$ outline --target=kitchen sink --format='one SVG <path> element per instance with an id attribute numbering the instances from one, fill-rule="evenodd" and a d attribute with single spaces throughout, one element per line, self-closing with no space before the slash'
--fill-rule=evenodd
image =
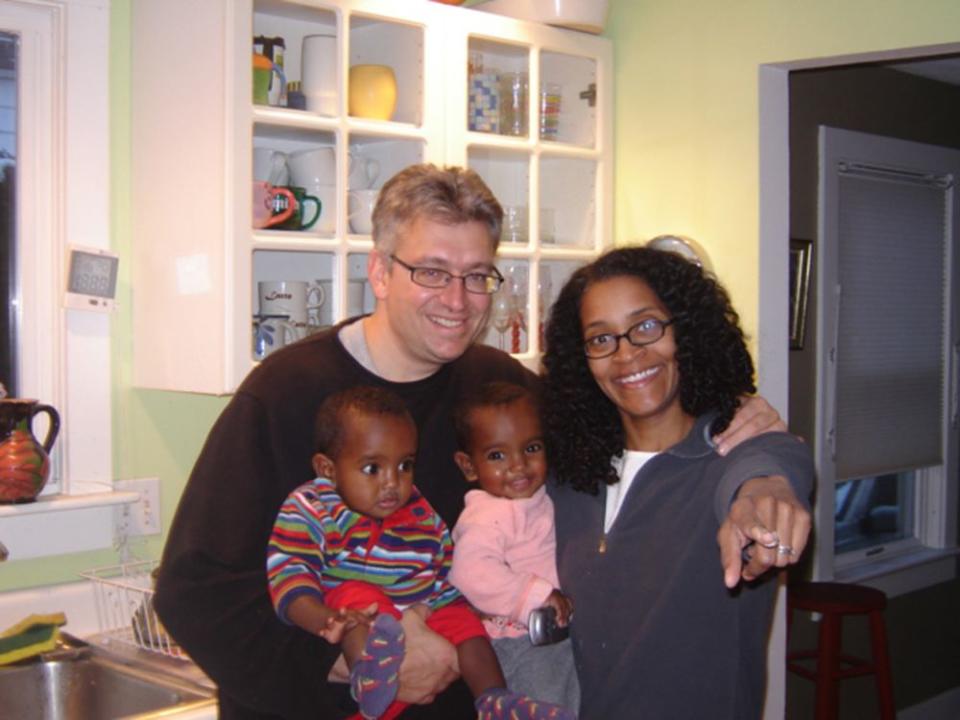
<path id="1" fill-rule="evenodd" d="M 165 658 L 150 659 L 149 653 L 114 653 L 65 635 L 58 649 L 31 660 L 0 668 L 0 715 L 11 720 L 112 720 L 119 718 L 136 718 L 141 719 L 170 717 L 172 713 L 215 706 L 214 689 L 172 672 Z"/>

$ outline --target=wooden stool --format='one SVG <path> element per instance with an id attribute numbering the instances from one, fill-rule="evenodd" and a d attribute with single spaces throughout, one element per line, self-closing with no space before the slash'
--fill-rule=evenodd
<path id="1" fill-rule="evenodd" d="M 838 682 L 844 679 L 870 674 L 875 675 L 881 720 L 894 720 L 895 712 L 889 658 L 883 614 L 886 604 L 886 595 L 878 590 L 858 585 L 826 582 L 802 582 L 789 584 L 787 595 L 788 628 L 794 610 L 821 613 L 818 647 L 814 650 L 804 650 L 787 653 L 787 670 L 816 682 L 816 720 L 835 720 L 838 710 Z M 864 659 L 844 654 L 841 646 L 843 617 L 847 615 L 867 615 L 871 634 L 872 658 Z M 816 659 L 816 669 L 805 667 L 797 661 Z"/>

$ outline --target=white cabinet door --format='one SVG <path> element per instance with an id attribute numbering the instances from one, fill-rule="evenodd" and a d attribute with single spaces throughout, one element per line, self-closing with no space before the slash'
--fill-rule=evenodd
<path id="1" fill-rule="evenodd" d="M 369 238 L 369 206 L 384 181 L 404 166 L 421 161 L 471 166 L 485 178 L 516 221 L 500 253 L 500 266 L 510 279 L 499 302 L 505 312 L 483 340 L 511 351 L 534 365 L 540 348 L 537 319 L 571 271 L 609 242 L 611 235 L 611 47 L 605 39 L 435 3 L 346 0 L 304 3 L 285 0 L 138 0 L 133 7 L 133 71 L 134 377 L 138 386 L 219 394 L 232 392 L 261 356 L 283 343 L 372 308 L 373 297 L 364 281 Z M 526 104 L 490 132 L 477 130 L 468 118 L 478 73 L 467 68 L 475 58 L 482 58 L 492 98 L 507 100 L 501 83 L 511 71 L 526 86 Z M 350 104 L 351 67 L 386 66 L 395 83 L 396 103 L 389 119 L 357 116 L 370 111 Z M 305 323 L 280 314 L 261 283 L 282 281 L 315 285 Z M 266 97 L 254 98 L 253 46 L 281 65 L 286 87 L 273 71 Z M 545 128 L 541 134 L 540 89 L 548 90 Z M 298 93 L 306 97 L 306 109 L 286 106 Z M 499 133 L 515 120 L 519 134 Z M 370 71 L 382 79 L 383 67 Z"/>

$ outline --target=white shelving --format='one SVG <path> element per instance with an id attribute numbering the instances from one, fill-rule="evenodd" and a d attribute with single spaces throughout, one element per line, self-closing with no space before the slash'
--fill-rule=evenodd
<path id="1" fill-rule="evenodd" d="M 252 317 L 258 312 L 257 283 L 263 280 L 322 280 L 328 299 L 316 320 L 324 324 L 372 309 L 372 296 L 363 284 L 371 237 L 352 232 L 347 211 L 351 156 L 378 169 L 370 186 L 375 189 L 402 167 L 421 161 L 472 167 L 484 177 L 504 206 L 526 208 L 524 242 L 502 242 L 498 265 L 515 283 L 523 316 L 504 336 L 504 347 L 534 365 L 540 350 L 540 334 L 529 330 L 572 270 L 611 241 L 611 177 L 612 50 L 606 39 L 436 3 L 381 0 L 215 0 L 138 0 L 133 7 L 134 379 L 138 386 L 218 394 L 231 393 L 254 364 Z M 333 158 L 323 222 L 303 231 L 252 228 L 253 148 L 290 153 L 328 146 Z M 253 36 L 283 37 L 286 80 L 299 82 L 303 37 L 333 33 L 335 115 L 252 103 L 251 58 Z M 470 131 L 468 58 L 479 53 L 487 69 L 527 73 L 526 135 Z M 356 64 L 389 64 L 397 80 L 397 106 L 389 121 L 352 117 L 347 113 L 349 67 Z M 561 92 L 556 134 L 540 138 L 539 88 L 548 83 Z M 492 325 L 482 341 L 499 346 L 501 336 Z"/>

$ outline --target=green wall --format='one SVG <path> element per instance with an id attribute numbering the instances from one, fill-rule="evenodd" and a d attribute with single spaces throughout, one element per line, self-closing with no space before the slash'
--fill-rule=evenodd
<path id="1" fill-rule="evenodd" d="M 960 4 L 953 0 L 809 0 L 803 4 L 774 0 L 611 0 L 606 34 L 615 42 L 616 104 L 616 236 L 618 244 L 667 232 L 691 235 L 707 249 L 716 270 L 731 291 L 749 333 L 756 334 L 758 283 L 758 127 L 757 68 L 759 64 L 957 41 L 960 24 Z M 121 263 L 120 309 L 114 319 L 114 469 L 117 477 L 160 476 L 162 513 L 166 525 L 208 429 L 224 405 L 225 399 L 133 389 L 130 384 L 132 332 L 149 332 L 148 328 L 133 328 L 130 315 L 129 263 Z M 112 246 L 128 259 L 136 242 L 130 231 L 130 0 L 112 0 L 111 53 Z M 80 569 L 115 562 L 115 552 L 109 550 L 41 560 L 6 563 L 0 576 L 0 591 L 73 580 Z M 135 542 L 133 552 L 146 558 L 159 555 L 160 539 Z"/>

